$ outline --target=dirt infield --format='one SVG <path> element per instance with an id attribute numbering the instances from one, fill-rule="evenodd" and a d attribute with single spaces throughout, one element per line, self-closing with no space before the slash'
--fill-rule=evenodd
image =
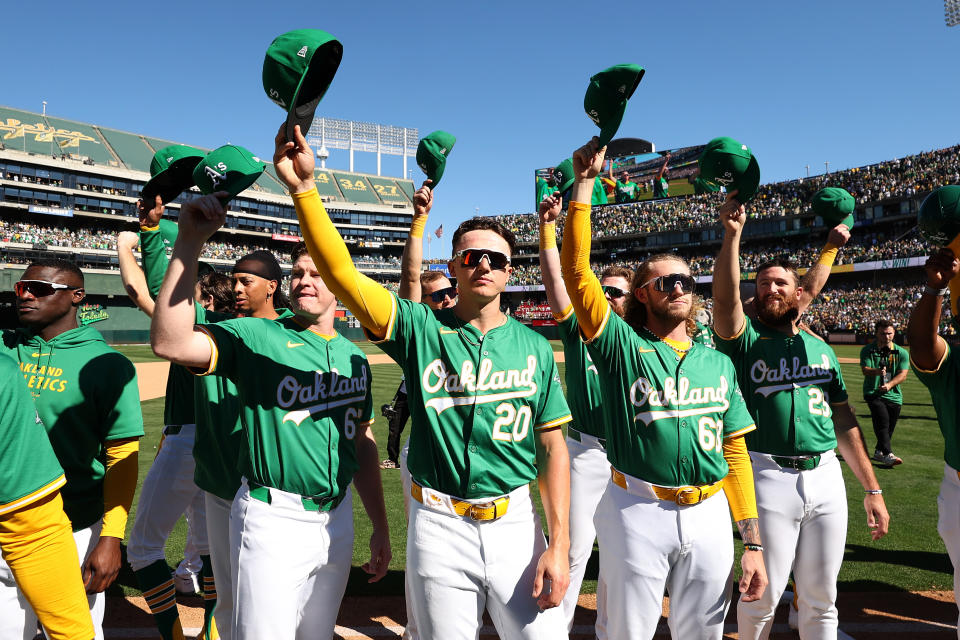
<path id="1" fill-rule="evenodd" d="M 932 591 L 928 592 L 860 593 L 840 593 L 838 605 L 840 616 L 839 640 L 889 640 L 907 638 L 919 638 L 925 640 L 956 640 L 957 609 L 952 592 Z M 336 637 L 342 640 L 364 640 L 401 637 L 405 617 L 403 597 L 345 597 L 339 614 Z M 159 638 L 142 597 L 117 598 L 107 600 L 105 636 L 113 640 Z M 596 615 L 595 595 L 581 595 L 570 640 L 586 640 L 594 637 L 593 628 Z M 202 601 L 197 597 L 180 599 L 180 610 L 183 627 L 189 637 L 195 637 L 202 622 Z M 777 611 L 771 638 L 777 640 L 800 637 L 786 624 L 789 594 Z M 736 639 L 736 607 L 732 604 L 726 620 L 724 638 Z M 669 599 L 664 599 L 664 615 L 655 638 L 668 638 L 669 634 L 666 616 L 669 612 Z M 480 637 L 485 639 L 498 637 L 489 619 L 485 616 Z"/>

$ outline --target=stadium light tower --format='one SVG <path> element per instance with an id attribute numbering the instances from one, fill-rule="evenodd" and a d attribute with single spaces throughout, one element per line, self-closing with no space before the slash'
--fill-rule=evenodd
<path id="1" fill-rule="evenodd" d="M 945 22 L 948 27 L 957 26 L 960 22 L 960 0 L 945 0 L 944 4 Z"/>

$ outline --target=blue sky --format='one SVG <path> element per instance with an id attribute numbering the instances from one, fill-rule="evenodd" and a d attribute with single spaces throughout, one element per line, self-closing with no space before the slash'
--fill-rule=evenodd
<path id="1" fill-rule="evenodd" d="M 945 27 L 942 1 L 720 2 L 535 3 L 491 1 L 484 3 L 422 2 L 185 2 L 173 0 L 161 3 L 7 3 L 3 10 L 4 36 L 0 41 L 4 80 L 0 104 L 38 112 L 46 99 L 49 114 L 208 147 L 234 142 L 271 157 L 272 139 L 285 114 L 264 95 L 260 76 L 264 52 L 274 36 L 293 28 L 322 28 L 336 35 L 344 45 L 344 61 L 318 112 L 330 117 L 415 127 L 423 134 L 445 128 L 459 138 L 436 196 L 430 229 L 442 222 L 448 231 L 470 215 L 531 211 L 533 198 L 532 171 L 557 163 L 598 131 L 582 110 L 583 93 L 590 75 L 612 64 L 634 61 L 648 70 L 630 104 L 619 135 L 651 139 L 660 149 L 703 143 L 720 134 L 734 137 L 753 147 L 766 182 L 820 173 L 828 160 L 831 170 L 861 165 L 960 142 L 960 27 Z M 356 154 L 356 170 L 376 172 L 373 154 Z M 346 168 L 347 152 L 334 150 L 327 166 Z M 399 158 L 384 158 L 384 174 L 401 175 Z M 449 233 L 431 248 L 434 256 L 449 254 Z M 415 182 L 424 178 L 411 160 Z"/>

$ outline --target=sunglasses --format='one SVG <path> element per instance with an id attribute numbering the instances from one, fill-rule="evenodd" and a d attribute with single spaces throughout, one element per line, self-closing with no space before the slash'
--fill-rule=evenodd
<path id="1" fill-rule="evenodd" d="M 452 299 L 456 297 L 457 293 L 457 288 L 452 286 L 432 292 L 429 295 L 431 299 L 434 303 L 441 303 L 448 297 Z"/>
<path id="2" fill-rule="evenodd" d="M 510 257 L 501 252 L 489 249 L 467 248 L 455 253 L 453 257 L 461 259 L 463 266 L 470 268 L 478 266 L 484 257 L 487 258 L 490 268 L 494 270 L 504 270 L 511 262 Z"/>
<path id="3" fill-rule="evenodd" d="M 657 291 L 669 293 L 679 284 L 683 293 L 691 293 L 695 290 L 696 280 L 691 276 L 686 274 L 676 273 L 653 278 L 644 283 L 640 288 L 644 288 L 652 283 Z"/>
<path id="4" fill-rule="evenodd" d="M 17 296 L 22 297 L 27 291 L 36 297 L 44 297 L 49 296 L 60 290 L 76 290 L 82 287 L 71 286 L 64 284 L 40 280 L 20 280 L 14 284 L 14 291 Z"/>
<path id="5" fill-rule="evenodd" d="M 627 292 L 617 287 L 609 285 L 603 285 L 602 288 L 603 292 L 612 299 L 618 299 L 624 297 L 627 293 Z"/>

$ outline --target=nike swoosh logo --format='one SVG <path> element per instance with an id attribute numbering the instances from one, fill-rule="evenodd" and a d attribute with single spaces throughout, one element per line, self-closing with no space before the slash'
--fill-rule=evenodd
<path id="1" fill-rule="evenodd" d="M 293 348 L 297 347 L 302 346 L 306 343 L 293 343 L 292 341 L 288 341 L 287 343 L 287 347 L 289 348 Z"/>

